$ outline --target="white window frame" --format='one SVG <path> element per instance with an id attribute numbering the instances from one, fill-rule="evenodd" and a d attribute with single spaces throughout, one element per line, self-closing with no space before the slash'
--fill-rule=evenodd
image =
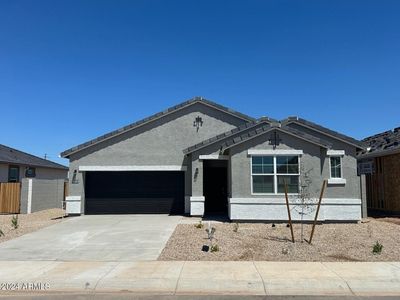
<path id="1" fill-rule="evenodd" d="M 343 167 L 343 158 L 345 154 L 345 151 L 343 150 L 328 150 L 327 153 L 328 158 L 329 162 L 329 175 L 328 184 L 334 185 L 335 184 L 340 184 L 338 185 L 346 184 L 346 179 L 344 178 Z M 333 157 L 339 157 L 340 159 L 340 169 L 341 177 L 332 177 L 332 173 L 331 158 Z"/>
<path id="2" fill-rule="evenodd" d="M 278 193 L 278 179 L 277 181 L 278 176 L 296 176 L 300 177 L 301 155 L 302 152 L 298 152 L 295 154 L 289 154 L 289 152 L 284 152 L 286 153 L 263 154 L 251 154 L 250 157 L 250 175 L 251 195 L 283 195 L 286 193 Z M 277 157 L 280 156 L 297 156 L 298 158 L 298 173 L 294 174 L 295 173 L 287 174 L 277 174 Z M 268 156 L 273 157 L 273 166 L 274 172 L 271 174 L 253 174 L 252 169 L 252 158 L 258 156 L 262 156 L 260 157 Z M 274 193 L 258 193 L 254 192 L 253 187 L 253 175 L 256 176 L 270 176 L 274 178 Z M 298 188 L 300 192 L 300 179 L 298 182 Z M 296 195 L 299 193 L 288 193 L 288 195 Z"/>

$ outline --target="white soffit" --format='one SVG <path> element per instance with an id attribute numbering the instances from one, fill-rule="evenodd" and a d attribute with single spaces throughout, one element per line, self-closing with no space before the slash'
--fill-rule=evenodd
<path id="1" fill-rule="evenodd" d="M 276 150 L 270 149 L 249 149 L 248 151 L 248 155 L 301 155 L 303 154 L 303 150 L 299 150 L 283 149 L 274 149 Z"/>

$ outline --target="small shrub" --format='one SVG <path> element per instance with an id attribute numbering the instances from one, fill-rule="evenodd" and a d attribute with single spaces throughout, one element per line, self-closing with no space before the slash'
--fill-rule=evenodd
<path id="1" fill-rule="evenodd" d="M 195 228 L 201 229 L 202 228 L 203 228 L 202 220 L 201 222 L 200 220 L 198 224 L 195 224 Z"/>
<path id="2" fill-rule="evenodd" d="M 383 247 L 384 246 L 380 243 L 378 242 L 380 241 L 376 241 L 376 242 L 373 246 L 373 248 L 372 253 L 375 254 L 381 254 Z"/>
<path id="3" fill-rule="evenodd" d="M 239 223 L 235 223 L 234 226 L 233 230 L 234 232 L 238 232 L 239 228 Z"/>
<path id="4" fill-rule="evenodd" d="M 12 218 L 11 223 L 13 228 L 16 229 L 19 227 L 18 220 L 18 215 L 14 215 Z"/>
<path id="5" fill-rule="evenodd" d="M 215 245 L 212 245 L 210 249 L 211 252 L 218 252 L 219 251 L 219 247 L 216 243 Z"/>
<path id="6" fill-rule="evenodd" d="M 205 230 L 207 234 L 207 237 L 209 241 L 209 245 L 210 252 L 214 252 L 219 251 L 219 249 L 218 245 L 214 244 L 213 243 L 214 236 L 216 231 L 216 229 L 215 227 L 211 227 L 211 222 L 208 222 L 208 228 L 206 229 Z"/>
<path id="7" fill-rule="evenodd" d="M 0 237 L 3 236 L 4 236 L 4 234 L 2 230 L 0 228 Z"/>
<path id="8" fill-rule="evenodd" d="M 210 244 L 212 244 L 212 240 L 214 239 L 214 236 L 216 229 L 215 227 L 210 227 L 212 228 L 207 228 L 206 230 L 208 237 L 209 241 L 210 239 Z"/>

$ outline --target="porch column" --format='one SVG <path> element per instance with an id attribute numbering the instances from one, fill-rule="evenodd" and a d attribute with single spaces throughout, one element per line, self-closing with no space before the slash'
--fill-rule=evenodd
<path id="1" fill-rule="evenodd" d="M 203 164 L 201 160 L 200 161 L 198 156 L 194 156 L 192 162 L 192 174 L 191 172 L 192 178 L 191 177 L 192 185 L 192 195 L 190 198 L 190 216 L 204 216 L 204 204 L 205 198 L 203 194 Z"/>

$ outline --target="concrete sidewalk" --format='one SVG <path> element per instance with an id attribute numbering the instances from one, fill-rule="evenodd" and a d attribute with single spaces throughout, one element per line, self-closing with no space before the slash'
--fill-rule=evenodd
<path id="1" fill-rule="evenodd" d="M 36 291 L 52 293 L 59 291 L 81 293 L 125 292 L 168 295 L 192 295 L 196 294 L 223 295 L 320 295 L 343 296 L 400 296 L 400 262 L 348 262 L 344 263 L 334 262 L 213 262 L 148 261 L 128 262 L 104 262 L 86 261 L 72 262 L 50 261 L 0 261 L 0 282 L 2 289 L 0 293 L 33 292 L 29 290 L 6 291 L 4 283 L 40 283 L 50 285 L 47 291 L 42 290 Z"/>

